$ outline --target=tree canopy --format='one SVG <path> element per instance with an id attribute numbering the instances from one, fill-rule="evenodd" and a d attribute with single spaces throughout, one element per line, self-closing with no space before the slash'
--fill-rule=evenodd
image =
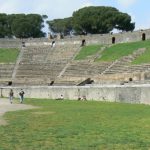
<path id="1" fill-rule="evenodd" d="M 72 17 L 61 19 L 56 19 L 46 22 L 49 24 L 49 28 L 53 31 L 59 33 L 61 32 L 64 33 L 67 31 L 74 30 L 79 34 L 85 32 L 93 34 L 104 33 L 108 33 L 114 29 L 116 28 L 117 29 L 124 31 L 130 31 L 134 30 L 135 26 L 135 23 L 132 23 L 131 20 L 131 15 L 130 17 L 127 13 L 123 13 L 118 10 L 117 9 L 112 7 L 98 6 L 91 6 L 89 7 L 85 7 L 74 12 L 72 16 Z"/>
<path id="2" fill-rule="evenodd" d="M 62 33 L 65 35 L 69 33 L 68 32 L 72 30 L 73 29 L 72 26 L 72 17 L 68 18 L 60 19 L 55 19 L 51 21 L 47 21 L 48 24 L 50 28 L 53 32 Z"/>
<path id="3" fill-rule="evenodd" d="M 0 14 L 0 38 L 2 38 L 6 36 L 10 37 L 13 36 L 20 38 L 37 37 L 42 37 L 44 36 L 44 32 L 41 31 L 44 26 L 43 23 L 45 18 L 47 18 L 47 16 L 45 15 L 42 16 L 38 14 L 26 14 L 28 15 L 22 14 L 9 14 L 11 15 L 4 14 Z"/>
<path id="4" fill-rule="evenodd" d="M 126 13 L 122 13 L 117 9 L 113 7 L 97 6 L 91 6 L 89 7 L 85 7 L 73 12 L 72 16 L 67 18 L 61 19 L 56 19 L 48 21 L 47 22 L 48 25 L 50 30 L 56 33 L 60 33 L 66 35 L 70 33 L 70 31 L 74 31 L 78 34 L 87 33 L 95 34 L 104 33 L 108 33 L 114 29 L 116 29 L 124 31 L 133 31 L 135 27 L 135 23 L 131 23 L 131 16 Z M 46 34 L 41 30 L 44 26 L 44 19 L 48 19 L 46 15 L 32 14 L 12 14 L 8 15 L 4 13 L 0 13 L 0 38 L 2 38 L 6 36 L 10 37 L 14 36 L 20 38 L 26 38 L 31 37 L 35 38 L 42 37 Z"/>

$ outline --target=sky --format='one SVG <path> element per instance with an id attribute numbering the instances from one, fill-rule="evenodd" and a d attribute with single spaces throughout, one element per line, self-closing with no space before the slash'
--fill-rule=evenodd
<path id="1" fill-rule="evenodd" d="M 35 13 L 48 16 L 48 20 L 51 20 L 60 18 L 64 18 L 72 16 L 72 13 L 77 10 L 86 6 L 111 6 L 116 8 L 120 11 L 126 13 L 127 13 L 131 16 L 132 20 L 132 22 L 135 22 L 135 30 L 142 29 L 146 29 L 150 28 L 150 0 L 0 0 L 0 13 L 12 14 L 23 13 L 27 14 L 34 13 Z M 47 33 L 48 30 L 47 25 L 44 29 Z"/>

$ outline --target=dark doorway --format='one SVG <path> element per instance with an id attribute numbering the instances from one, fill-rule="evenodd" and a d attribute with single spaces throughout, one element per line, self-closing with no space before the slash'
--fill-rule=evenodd
<path id="1" fill-rule="evenodd" d="M 22 47 L 25 47 L 25 42 L 22 42 Z"/>
<path id="2" fill-rule="evenodd" d="M 94 80 L 91 80 L 91 78 L 87 78 L 87 79 L 78 84 L 78 86 L 83 86 L 87 84 L 91 84 L 94 83 Z"/>
<path id="3" fill-rule="evenodd" d="M 54 83 L 54 81 L 52 81 L 47 85 L 52 86 Z"/>
<path id="4" fill-rule="evenodd" d="M 142 35 L 142 41 L 145 41 L 146 39 L 146 34 L 144 32 Z"/>
<path id="5" fill-rule="evenodd" d="M 85 38 L 84 40 L 83 38 L 81 45 L 81 46 L 85 46 L 86 44 Z"/>
<path id="6" fill-rule="evenodd" d="M 115 39 L 116 41 L 115 37 L 112 37 L 112 44 L 115 44 Z"/>
<path id="7" fill-rule="evenodd" d="M 11 86 L 12 85 L 12 81 L 8 81 L 8 86 Z"/>

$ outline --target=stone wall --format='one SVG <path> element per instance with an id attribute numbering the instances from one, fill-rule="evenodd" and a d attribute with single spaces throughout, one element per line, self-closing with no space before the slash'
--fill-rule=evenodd
<path id="1" fill-rule="evenodd" d="M 19 40 L 13 39 L 0 39 L 0 48 L 20 48 L 22 45 L 22 41 L 18 39 Z"/>
<path id="2" fill-rule="evenodd" d="M 77 100 L 79 96 L 80 97 L 86 96 L 87 100 L 104 101 L 114 102 L 133 103 L 142 104 L 140 103 L 146 104 L 150 104 L 150 98 L 149 100 L 150 94 L 150 85 L 145 85 L 147 84 L 143 85 L 111 85 L 91 86 L 83 86 L 85 87 L 79 86 L 55 86 L 49 87 L 51 86 L 30 87 L 12 87 L 14 91 L 15 97 L 19 97 L 19 95 L 18 94 L 21 88 L 25 91 L 25 97 L 28 98 L 37 98 L 54 99 L 58 99 L 62 93 L 64 97 L 64 99 L 75 100 Z M 0 88 L 1 96 L 8 97 L 8 94 L 11 87 L 2 87 Z"/>
<path id="3" fill-rule="evenodd" d="M 144 40 L 150 39 L 150 29 L 146 29 L 148 30 L 140 30 L 132 32 L 124 32 L 113 34 L 97 34 L 93 35 L 79 36 L 75 36 L 71 38 L 67 37 L 69 38 L 65 37 L 64 39 L 56 39 L 56 41 L 58 44 L 62 44 L 77 43 L 81 43 L 84 38 L 85 40 L 87 45 L 92 44 L 110 44 L 114 43 L 112 42 L 117 43 L 132 42 Z M 145 39 L 144 37 L 145 35 Z"/>
<path id="4" fill-rule="evenodd" d="M 46 45 L 51 45 L 51 42 L 55 40 L 56 44 L 59 45 L 68 45 L 77 44 L 81 44 L 83 39 L 85 39 L 87 45 L 94 44 L 112 44 L 113 42 L 115 43 L 119 43 L 132 42 L 141 41 L 144 35 L 145 35 L 145 40 L 150 39 L 150 29 L 146 29 L 148 30 L 142 30 L 131 32 L 124 32 L 113 34 L 100 34 L 81 36 L 83 35 L 79 36 L 69 37 L 64 37 L 64 39 L 45 39 L 45 43 L 42 38 L 41 42 L 39 39 L 38 45 L 40 45 L 44 43 Z M 37 40 L 35 39 L 33 40 L 27 40 L 28 45 L 35 45 L 37 44 Z"/>
<path id="5" fill-rule="evenodd" d="M 62 39 L 57 39 L 59 38 L 53 39 L 43 38 L 39 38 L 17 39 L 0 39 L 0 47 L 19 47 L 22 45 L 22 41 L 26 42 L 24 43 L 26 44 L 31 46 L 31 45 L 35 46 L 33 45 L 51 45 L 51 42 L 55 40 L 56 44 L 61 45 L 67 44 L 68 45 L 77 44 L 81 44 L 82 40 L 85 39 L 87 45 L 92 44 L 106 44 L 119 43 L 130 42 L 141 41 L 143 38 L 143 40 L 150 39 L 150 29 L 146 29 L 148 30 L 140 30 L 132 32 L 124 32 L 113 34 L 94 34 L 96 35 L 89 34 L 85 36 L 81 36 L 65 37 Z M 145 35 L 145 39 L 144 37 Z"/>

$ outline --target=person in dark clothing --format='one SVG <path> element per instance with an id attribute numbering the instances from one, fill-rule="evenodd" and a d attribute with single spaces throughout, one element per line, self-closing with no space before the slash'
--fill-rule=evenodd
<path id="1" fill-rule="evenodd" d="M 51 47 L 54 48 L 55 46 L 55 41 L 52 41 Z"/>
<path id="2" fill-rule="evenodd" d="M 12 104 L 14 93 L 12 89 L 10 89 L 9 96 L 10 103 Z"/>
<path id="3" fill-rule="evenodd" d="M 85 39 L 83 39 L 81 45 L 81 47 L 86 45 L 86 43 Z"/>
<path id="4" fill-rule="evenodd" d="M 25 93 L 21 88 L 21 91 L 19 93 L 20 99 L 20 103 L 23 103 L 24 99 L 24 95 Z"/>

